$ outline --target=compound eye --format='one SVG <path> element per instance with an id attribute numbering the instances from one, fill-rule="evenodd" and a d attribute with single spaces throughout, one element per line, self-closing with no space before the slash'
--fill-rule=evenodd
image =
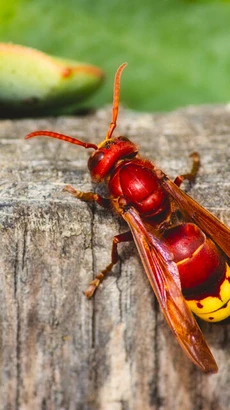
<path id="1" fill-rule="evenodd" d="M 92 171 L 104 157 L 104 152 L 100 151 L 96 151 L 96 152 L 92 154 L 92 157 L 91 155 L 88 161 L 88 167 L 90 171 Z"/>

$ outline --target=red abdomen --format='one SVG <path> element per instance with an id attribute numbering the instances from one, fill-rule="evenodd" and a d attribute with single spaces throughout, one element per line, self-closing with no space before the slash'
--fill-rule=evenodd
<path id="1" fill-rule="evenodd" d="M 133 159 L 131 160 L 124 160 L 116 167 L 111 176 L 109 182 L 109 189 L 113 197 L 124 197 L 128 204 L 133 205 L 145 218 L 154 218 L 158 219 L 162 214 L 162 219 L 168 213 L 170 208 L 168 196 L 166 195 L 153 171 L 153 166 L 150 162 L 137 159 Z"/>
<path id="2" fill-rule="evenodd" d="M 218 295 L 219 289 L 222 282 L 225 277 L 226 265 L 226 257 L 222 251 L 217 247 L 215 243 L 202 232 L 199 227 L 192 223 L 185 223 L 168 230 L 164 233 L 164 237 L 171 248 L 174 255 L 174 259 L 177 265 L 179 271 L 182 289 L 184 294 L 187 299 L 195 298 L 200 299 L 200 297 L 216 295 Z"/>

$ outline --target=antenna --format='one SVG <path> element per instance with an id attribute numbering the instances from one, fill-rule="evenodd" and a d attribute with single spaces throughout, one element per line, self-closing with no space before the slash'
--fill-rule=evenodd
<path id="1" fill-rule="evenodd" d="M 114 83 L 113 102 L 112 117 L 112 121 L 110 124 L 108 131 L 106 135 L 106 140 L 111 138 L 114 130 L 116 127 L 116 122 L 118 115 L 119 102 L 120 92 L 120 78 L 123 70 L 127 65 L 127 63 L 123 63 L 123 64 L 119 66 L 115 75 Z"/>
<path id="2" fill-rule="evenodd" d="M 44 130 L 41 130 L 30 133 L 24 138 L 27 139 L 37 136 L 46 136 L 58 139 L 63 140 L 76 145 L 82 146 L 85 148 L 92 148 L 95 150 L 99 149 L 98 148 L 97 145 L 90 143 L 86 143 L 69 136 L 59 133 L 51 131 Z"/>

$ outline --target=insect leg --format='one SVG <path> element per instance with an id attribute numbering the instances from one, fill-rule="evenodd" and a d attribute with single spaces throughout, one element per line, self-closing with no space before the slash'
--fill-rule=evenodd
<path id="1" fill-rule="evenodd" d="M 174 182 L 179 188 L 181 184 L 182 184 L 184 180 L 188 180 L 191 182 L 195 181 L 200 165 L 200 157 L 198 153 L 196 152 L 195 152 L 190 155 L 193 161 L 192 167 L 190 172 L 185 174 L 180 175 L 175 178 Z"/>
<path id="2" fill-rule="evenodd" d="M 85 292 L 84 292 L 87 297 L 87 298 L 91 298 L 97 288 L 104 279 L 110 272 L 115 264 L 119 261 L 119 256 L 117 248 L 118 243 L 132 241 L 133 239 L 132 235 L 130 231 L 129 231 L 118 235 L 114 236 L 112 245 L 111 254 L 111 261 L 109 265 L 107 265 L 105 269 L 101 271 L 89 285 L 89 286 Z"/>
<path id="3" fill-rule="evenodd" d="M 71 185 L 67 185 L 63 190 L 63 191 L 68 192 L 75 197 L 82 201 L 87 202 L 96 202 L 101 206 L 105 208 L 109 208 L 110 206 L 110 202 L 108 198 L 104 198 L 97 194 L 92 192 L 82 192 L 77 190 L 73 187 Z"/>

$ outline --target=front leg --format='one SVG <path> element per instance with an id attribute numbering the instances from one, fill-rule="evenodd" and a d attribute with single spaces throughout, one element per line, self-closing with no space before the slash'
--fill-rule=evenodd
<path id="1" fill-rule="evenodd" d="M 112 245 L 111 254 L 111 262 L 100 272 L 96 276 L 94 280 L 90 282 L 89 286 L 85 292 L 84 292 L 87 298 L 91 298 L 100 284 L 108 274 L 109 274 L 113 267 L 119 260 L 119 256 L 117 247 L 118 243 L 132 241 L 133 239 L 132 235 L 130 231 L 114 236 Z M 77 190 L 70 185 L 68 185 L 62 190 L 70 193 L 75 197 L 85 202 L 95 202 L 105 208 L 110 208 L 110 199 L 104 198 L 97 194 L 92 192 L 82 192 Z"/>
<path id="2" fill-rule="evenodd" d="M 95 202 L 99 204 L 101 206 L 107 209 L 111 208 L 110 207 L 110 200 L 107 198 L 102 197 L 98 194 L 91 192 L 84 192 L 76 190 L 73 186 L 69 185 L 67 185 L 63 190 L 64 192 L 68 192 L 73 196 L 77 198 L 82 201 L 87 202 Z"/>

